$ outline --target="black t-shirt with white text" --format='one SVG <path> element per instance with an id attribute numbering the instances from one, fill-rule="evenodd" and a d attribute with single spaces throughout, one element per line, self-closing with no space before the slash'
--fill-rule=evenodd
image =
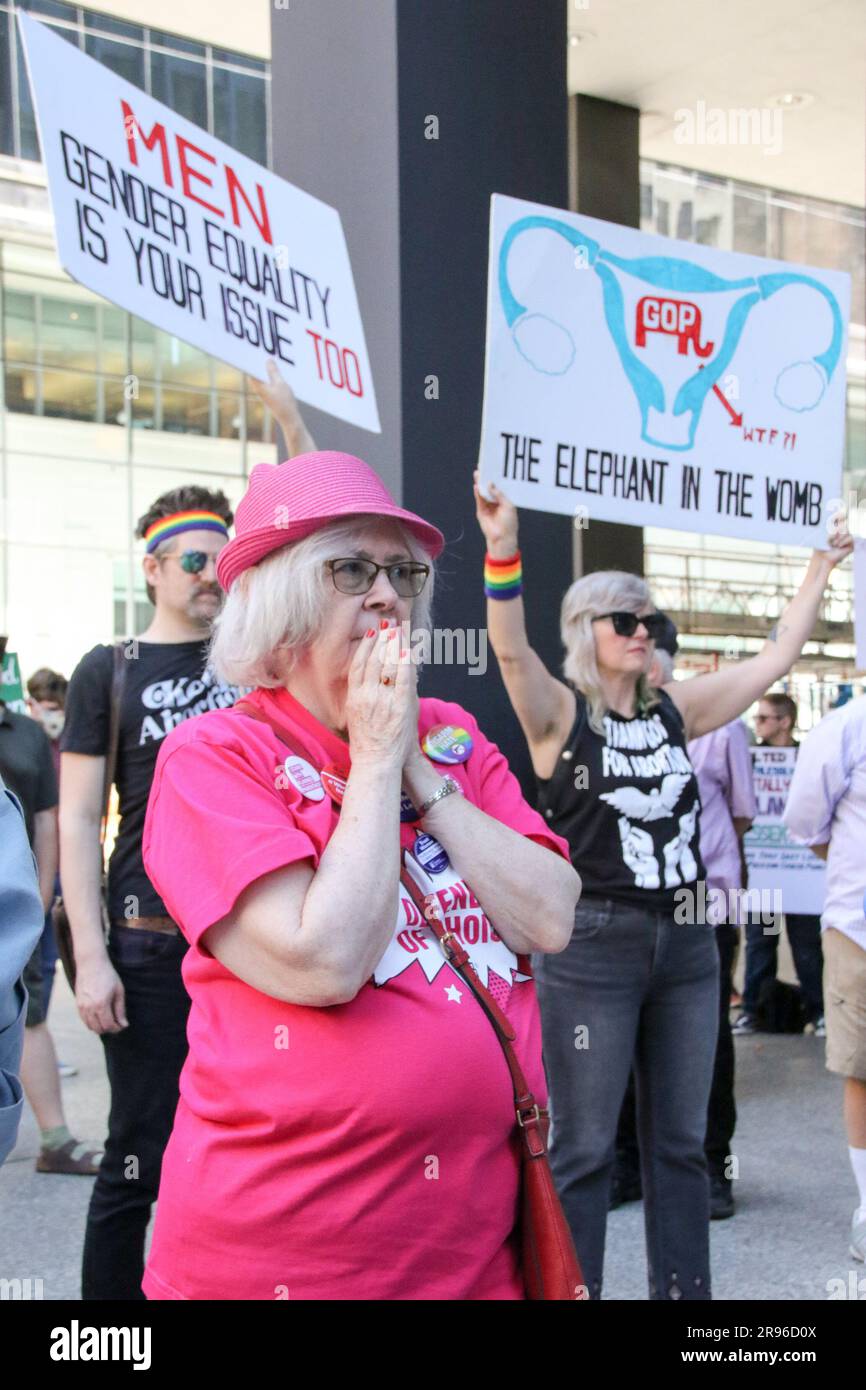
<path id="1" fill-rule="evenodd" d="M 706 877 L 699 847 L 700 798 L 697 781 L 688 756 L 682 719 L 671 698 L 662 690 L 659 703 L 647 713 L 629 718 L 609 710 L 604 717 L 604 735 L 597 734 L 588 724 L 585 698 L 577 691 L 577 716 L 551 779 L 539 779 L 539 806 L 552 829 L 568 841 L 573 865 L 581 876 L 584 894 L 647 907 L 651 910 L 673 913 L 678 904 L 676 891 Z"/>
<path id="2" fill-rule="evenodd" d="M 148 797 L 161 742 L 179 722 L 210 710 L 232 706 L 241 693 L 241 688 L 219 682 L 207 667 L 205 642 L 153 643 L 139 640 L 125 644 L 124 673 L 115 782 L 118 792 L 120 827 L 109 865 L 109 910 L 112 921 L 128 916 L 161 916 L 169 914 L 144 871 L 141 848 Z M 108 756 L 110 729 L 110 704 L 114 657 L 112 646 L 98 645 L 83 657 L 72 676 L 67 694 L 61 752 Z"/>

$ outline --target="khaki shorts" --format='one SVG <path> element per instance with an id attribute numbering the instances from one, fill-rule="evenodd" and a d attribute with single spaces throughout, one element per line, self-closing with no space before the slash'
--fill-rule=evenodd
<path id="1" fill-rule="evenodd" d="M 827 1030 L 826 1065 L 829 1070 L 843 1076 L 866 1081 L 866 950 L 840 931 L 828 927 L 823 933 L 825 1015 Z"/>

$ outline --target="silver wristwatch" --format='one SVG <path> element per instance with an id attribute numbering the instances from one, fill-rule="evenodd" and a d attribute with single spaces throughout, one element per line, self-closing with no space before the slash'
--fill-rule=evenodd
<path id="1" fill-rule="evenodd" d="M 418 810 L 419 819 L 423 817 L 431 808 L 436 803 L 453 793 L 462 793 L 462 789 L 457 781 L 449 775 L 445 775 L 440 786 L 434 794 L 426 800 Z"/>

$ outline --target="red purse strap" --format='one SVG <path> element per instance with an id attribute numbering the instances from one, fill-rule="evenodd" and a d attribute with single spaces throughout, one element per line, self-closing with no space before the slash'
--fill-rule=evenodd
<path id="1" fill-rule="evenodd" d="M 425 895 L 403 864 L 401 855 L 401 882 L 437 939 L 448 962 L 478 1001 L 491 1024 L 501 1045 L 512 1080 L 516 1118 L 525 1147 L 530 1157 L 541 1157 L 547 1153 L 546 1139 L 542 1127 L 542 1114 L 520 1066 L 513 1044 L 516 1034 L 510 1022 L 489 991 L 482 983 L 463 945 L 455 935 L 447 931 L 438 914 L 438 903 L 433 895 Z M 291 739 L 278 722 L 242 698 L 233 705 L 233 712 L 244 714 L 270 727 L 275 735 L 291 752 L 303 757 L 315 767 L 318 761 L 295 735 Z"/>

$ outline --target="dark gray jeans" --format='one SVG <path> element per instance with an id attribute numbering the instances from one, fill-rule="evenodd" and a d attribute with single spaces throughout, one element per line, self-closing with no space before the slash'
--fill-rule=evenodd
<path id="1" fill-rule="evenodd" d="M 572 941 L 560 955 L 535 955 L 533 963 L 542 1016 L 544 1055 L 553 1119 L 551 1163 L 591 1297 L 601 1296 L 607 1214 L 618 1118 L 632 1062 L 635 1070 L 650 1289 L 651 1299 L 709 1299 L 709 1186 L 703 1150 L 718 1026 L 718 952 L 711 927 L 676 924 L 671 916 L 600 899 L 584 899 L 577 905 Z"/>

